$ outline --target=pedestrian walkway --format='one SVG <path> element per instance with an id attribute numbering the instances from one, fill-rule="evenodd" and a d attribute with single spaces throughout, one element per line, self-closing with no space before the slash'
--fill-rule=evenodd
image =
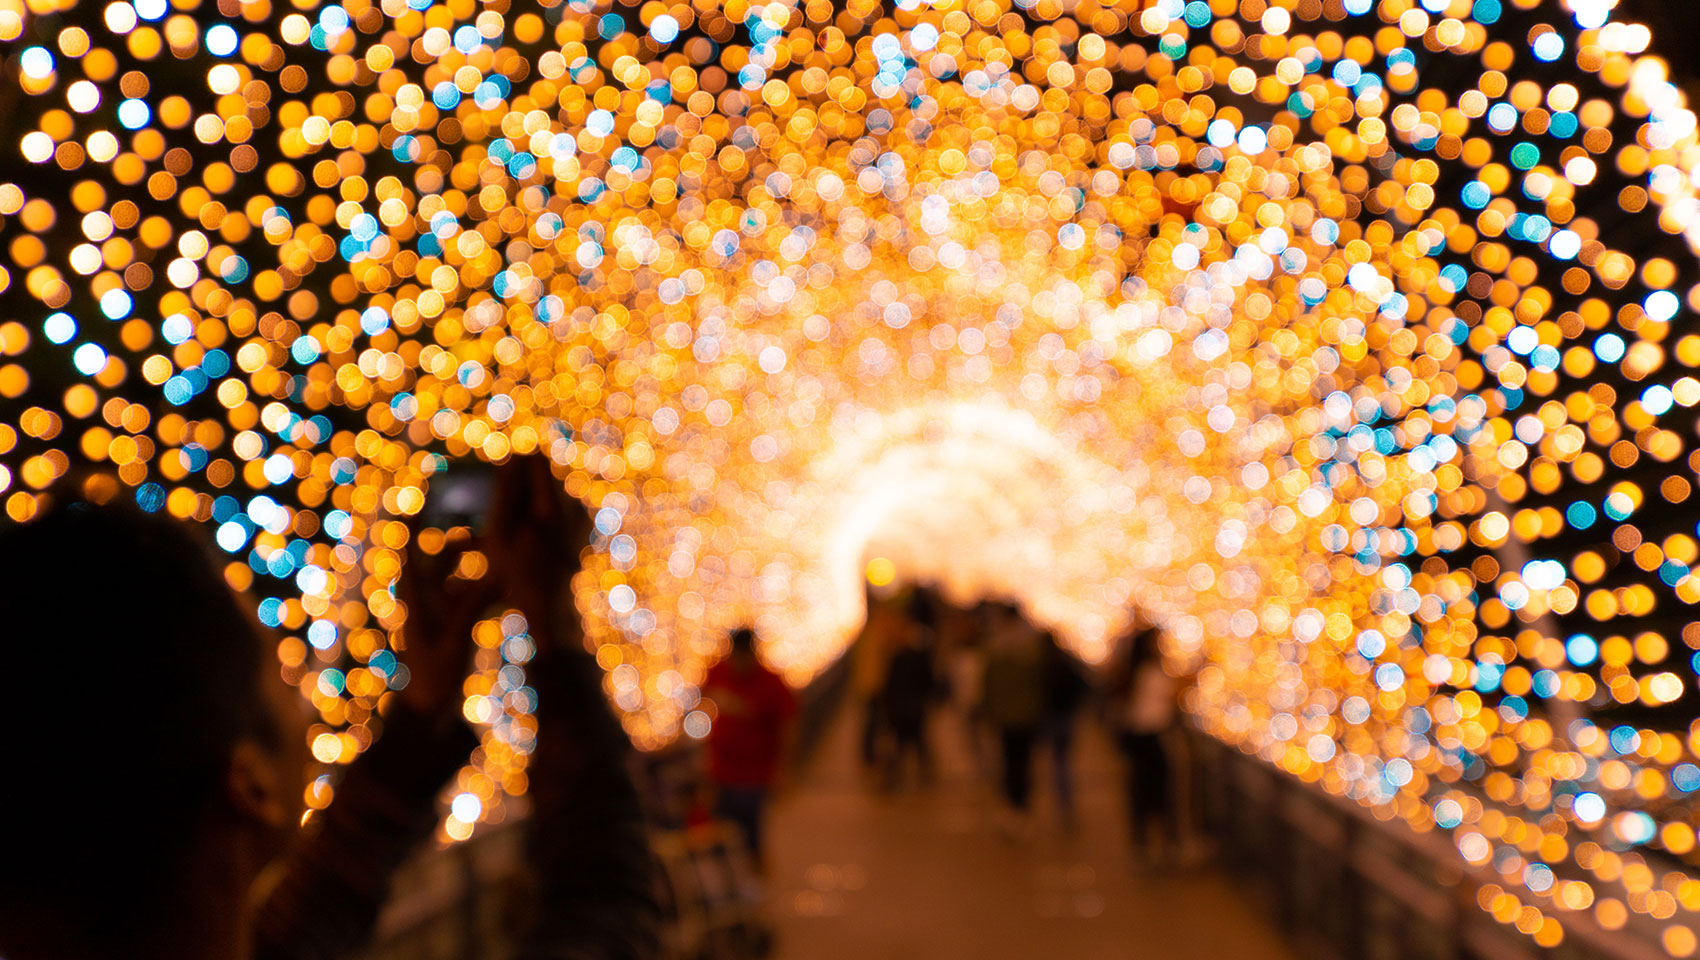
<path id="1" fill-rule="evenodd" d="M 1117 758 L 1101 733 L 1084 723 L 1076 757 L 1079 818 L 1074 832 L 1062 831 L 1051 808 L 1045 759 L 1037 772 L 1038 824 L 1026 839 L 1011 838 L 1000 819 L 992 791 L 974 771 L 961 737 L 953 737 L 947 722 L 934 725 L 940 766 L 935 784 L 882 795 L 866 781 L 856 758 L 857 717 L 840 715 L 791 792 L 774 805 L 771 824 L 771 913 L 777 932 L 776 960 L 989 960 L 1066 957 L 1075 960 L 1158 958 L 1162 960 L 1290 960 L 1298 955 L 1221 871 L 1210 868 L 1139 871 L 1128 853 Z"/>

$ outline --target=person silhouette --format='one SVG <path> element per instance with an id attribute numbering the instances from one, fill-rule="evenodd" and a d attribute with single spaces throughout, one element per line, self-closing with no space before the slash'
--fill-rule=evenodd
<path id="1" fill-rule="evenodd" d="M 417 605 L 401 634 L 410 683 L 379 701 L 383 736 L 347 769 L 333 803 L 301 828 L 312 760 L 306 746 L 311 705 L 282 679 L 252 611 L 213 569 L 211 548 L 183 523 L 86 500 L 69 486 L 32 522 L 0 531 L 0 605 L 7 670 L 0 677 L 0 749 L 14 763 L 37 768 L 0 795 L 0 953 L 12 960 L 90 960 L 118 955 L 149 960 L 274 960 L 351 956 L 365 946 L 394 868 L 436 822 L 435 794 L 478 742 L 458 718 L 474 623 L 494 601 L 524 598 L 536 608 L 552 588 L 517 581 L 523 563 L 530 578 L 558 576 L 577 566 L 577 550 L 556 550 L 555 566 L 536 567 L 545 551 L 499 531 L 483 548 L 519 560 L 481 580 L 450 576 L 410 591 Z M 537 906 L 518 955 L 644 959 L 657 952 L 660 917 L 639 803 L 625 763 L 630 749 L 600 690 L 600 671 L 561 621 L 539 612 L 532 632 L 544 649 L 531 669 L 541 700 L 533 781 L 537 820 L 568 825 L 542 829 L 530 848 Z M 569 511 L 555 529 L 588 540 L 588 521 L 573 533 Z M 537 465 L 507 467 L 512 486 Z"/>
<path id="2" fill-rule="evenodd" d="M 708 736 L 709 773 L 715 793 L 715 813 L 738 826 L 758 866 L 765 866 L 764 826 L 766 807 L 790 749 L 797 704 L 794 695 L 779 676 L 764 665 L 756 655 L 754 630 L 739 627 L 731 632 L 729 654 L 710 669 L 701 688 L 702 695 L 714 704 L 716 715 Z"/>

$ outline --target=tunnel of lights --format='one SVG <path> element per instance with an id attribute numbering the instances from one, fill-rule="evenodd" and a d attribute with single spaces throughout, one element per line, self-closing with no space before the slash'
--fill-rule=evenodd
<path id="1" fill-rule="evenodd" d="M 1166 625 L 1170 661 L 1198 674 L 1188 707 L 1206 732 L 1414 831 L 1439 831 L 1482 873 L 1481 907 L 1547 946 L 1573 923 L 1646 929 L 1671 956 L 1694 953 L 1697 700 L 1695 462 L 1700 135 L 1651 31 L 1614 0 L 778 0 L 565 0 L 0 0 L 0 496 L 11 522 L 28 522 L 61 478 L 211 527 L 237 586 L 278 633 L 281 669 L 321 711 L 313 752 L 333 771 L 380 735 L 382 695 L 405 677 L 390 647 L 406 612 L 391 590 L 431 477 L 464 461 L 542 452 L 596 513 L 599 536 L 574 589 L 610 693 L 638 744 L 653 747 L 713 722 L 695 687 L 734 622 L 758 623 L 767 659 L 802 684 L 840 655 L 862 619 L 863 565 L 875 555 L 958 596 L 1012 595 L 1089 661 L 1103 660 L 1133 608 Z M 457 785 L 444 839 L 463 839 L 522 791 L 531 730 L 523 615 L 485 621 L 465 709 L 485 741 Z M 332 774 L 308 798 L 329 803 Z"/>

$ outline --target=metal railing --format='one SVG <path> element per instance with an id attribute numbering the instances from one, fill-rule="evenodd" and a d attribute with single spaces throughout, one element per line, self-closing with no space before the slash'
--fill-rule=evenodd
<path id="1" fill-rule="evenodd" d="M 1669 960 L 1650 924 L 1631 924 L 1616 932 L 1601 929 L 1586 910 L 1557 913 L 1566 935 L 1558 947 L 1544 948 L 1512 927 L 1499 922 L 1476 902 L 1482 884 L 1505 881 L 1490 869 L 1467 865 L 1441 832 L 1420 833 L 1376 810 L 1322 791 L 1190 728 L 1185 739 L 1195 815 L 1214 839 L 1219 863 L 1267 906 L 1306 957 L 1385 960 Z"/>

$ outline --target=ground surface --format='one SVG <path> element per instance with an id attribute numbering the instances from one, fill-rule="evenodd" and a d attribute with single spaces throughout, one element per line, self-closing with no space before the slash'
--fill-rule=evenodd
<path id="1" fill-rule="evenodd" d="M 1078 818 L 1073 832 L 1061 829 L 1053 806 L 1048 758 L 1041 758 L 1036 772 L 1038 813 L 1026 837 L 1012 837 L 984 777 L 977 774 L 958 728 L 942 717 L 933 731 L 940 766 L 933 785 L 883 793 L 870 786 L 857 761 L 855 717 L 840 715 L 791 791 L 774 806 L 771 825 L 771 913 L 778 932 L 777 960 L 990 960 L 1062 957 L 1078 960 L 1119 958 L 1292 960 L 1298 956 L 1229 878 L 1211 867 L 1139 869 L 1129 853 L 1117 759 L 1101 734 L 1083 723 L 1075 757 Z"/>

